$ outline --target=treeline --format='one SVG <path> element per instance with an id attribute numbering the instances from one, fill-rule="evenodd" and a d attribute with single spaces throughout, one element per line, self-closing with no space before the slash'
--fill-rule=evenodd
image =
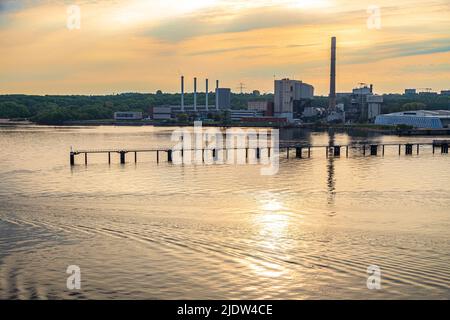
<path id="1" fill-rule="evenodd" d="M 14 95 L 0 95 L 0 118 L 13 119 L 27 119 L 42 124 L 62 124 L 67 121 L 112 119 L 115 111 L 140 111 L 147 115 L 151 106 L 180 105 L 180 94 L 172 94 L 159 92 L 155 94 L 128 93 L 115 95 L 97 96 L 50 96 Z M 424 109 L 450 109 L 450 96 L 424 94 L 411 96 L 397 95 L 384 95 L 384 101 L 382 113 L 388 113 L 402 111 Z M 238 109 L 247 107 L 247 102 L 251 100 L 273 100 L 273 94 L 256 95 L 252 94 L 232 94 L 231 101 L 232 107 Z M 329 104 L 327 97 L 317 97 L 312 100 L 312 107 L 325 107 Z M 193 104 L 193 94 L 185 94 L 185 105 Z M 205 94 L 198 94 L 197 99 L 198 105 L 205 104 Z M 211 105 L 215 103 L 215 94 L 211 93 L 208 100 Z M 349 105 L 348 97 L 337 101 Z"/>
<path id="2" fill-rule="evenodd" d="M 159 93 L 153 94 L 148 94 L 130 93 L 114 95 L 100 96 L 42 96 L 20 95 L 0 95 L 0 118 L 13 119 L 28 119 L 37 123 L 44 124 L 62 124 L 67 121 L 89 120 L 112 119 L 115 111 L 140 111 L 147 115 L 151 106 L 176 105 L 180 104 L 180 94 Z M 246 108 L 248 100 L 258 100 L 273 99 L 271 95 L 236 94 L 232 94 L 231 101 L 232 105 L 236 108 Z M 193 94 L 185 94 L 185 105 L 193 104 Z M 200 105 L 205 103 L 205 94 L 197 94 L 197 103 Z M 215 103 L 215 96 L 212 92 L 208 98 L 211 105 Z"/>

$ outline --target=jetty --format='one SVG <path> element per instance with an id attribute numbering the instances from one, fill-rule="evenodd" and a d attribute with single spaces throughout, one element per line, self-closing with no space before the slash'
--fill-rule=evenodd
<path id="1" fill-rule="evenodd" d="M 425 143 L 421 142 L 411 143 L 386 143 L 380 144 L 374 143 L 370 143 L 339 145 L 310 145 L 282 142 L 278 147 L 278 151 L 285 153 L 287 159 L 292 158 L 311 158 L 312 150 L 323 150 L 326 157 L 340 157 L 345 151 L 345 157 L 349 158 L 349 149 L 356 150 L 363 156 L 384 156 L 386 148 L 398 148 L 398 155 L 407 155 L 420 154 L 421 147 L 426 146 L 431 146 L 433 155 L 437 150 L 442 154 L 448 154 L 448 149 L 450 140 L 433 140 L 433 142 Z M 112 159 L 112 155 L 118 155 L 120 164 L 126 164 L 127 156 L 131 154 L 135 163 L 138 161 L 138 154 L 147 153 L 151 153 L 155 154 L 157 164 L 161 161 L 173 162 L 173 152 L 179 152 L 182 158 L 185 152 L 201 152 L 204 160 L 206 155 L 211 156 L 215 160 L 219 151 L 236 150 L 245 150 L 245 156 L 248 160 L 250 149 L 255 159 L 260 159 L 264 150 L 269 158 L 273 148 L 270 146 L 264 148 L 254 147 L 230 148 L 177 149 L 169 148 L 129 149 L 85 149 L 75 150 L 71 149 L 69 157 L 71 166 L 75 165 L 75 160 L 77 156 L 82 156 L 86 166 L 88 163 L 88 156 L 92 154 L 105 154 L 107 160 L 110 165 Z"/>

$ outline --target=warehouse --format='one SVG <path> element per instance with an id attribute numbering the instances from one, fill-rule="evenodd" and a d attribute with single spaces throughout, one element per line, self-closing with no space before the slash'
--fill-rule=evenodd
<path id="1" fill-rule="evenodd" d="M 384 125 L 408 125 L 417 128 L 426 128 L 433 129 L 450 128 L 450 110 L 418 110 L 416 111 L 410 111 L 400 112 L 388 114 L 379 115 L 376 117 L 375 124 Z"/>

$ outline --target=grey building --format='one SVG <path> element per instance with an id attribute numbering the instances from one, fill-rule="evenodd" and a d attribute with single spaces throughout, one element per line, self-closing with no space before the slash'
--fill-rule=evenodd
<path id="1" fill-rule="evenodd" d="M 294 105 L 294 101 L 298 101 L 304 99 L 312 99 L 314 95 L 314 88 L 313 86 L 298 80 L 291 80 L 286 78 L 281 80 L 275 80 L 274 85 L 275 89 L 274 108 L 274 115 L 277 117 L 283 117 L 289 120 L 293 120 Z"/>
<path id="2" fill-rule="evenodd" d="M 218 109 L 230 109 L 231 107 L 231 92 L 230 88 L 216 88 L 216 96 L 218 107 Z"/>

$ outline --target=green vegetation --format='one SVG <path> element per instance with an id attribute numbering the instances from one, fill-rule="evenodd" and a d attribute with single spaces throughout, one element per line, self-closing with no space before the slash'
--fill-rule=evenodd
<path id="1" fill-rule="evenodd" d="M 156 94 L 150 94 L 128 93 L 115 95 L 97 96 L 40 96 L 18 95 L 0 95 L 0 118 L 15 119 L 27 119 L 42 124 L 62 124 L 68 121 L 103 120 L 113 118 L 113 113 L 117 111 L 140 111 L 147 115 L 151 106 L 178 105 L 180 101 L 180 94 L 172 94 L 164 93 L 159 90 Z M 450 96 L 424 94 L 412 96 L 396 95 L 384 95 L 384 102 L 382 113 L 388 113 L 402 111 L 424 109 L 450 109 Z M 251 100 L 273 100 L 273 94 L 232 94 L 231 102 L 234 109 L 247 108 L 247 102 Z M 328 103 L 327 97 L 317 97 L 310 102 L 312 107 L 325 107 Z M 214 121 L 226 124 L 228 121 L 226 115 L 210 115 Z M 185 104 L 193 104 L 193 94 L 185 94 Z M 186 115 L 180 115 L 177 121 L 184 122 L 192 120 Z M 198 94 L 198 101 L 200 105 L 205 103 L 205 94 Z M 212 104 L 215 100 L 215 96 L 212 92 L 208 98 Z M 338 102 L 349 103 L 344 98 Z"/>
<path id="2" fill-rule="evenodd" d="M 179 105 L 180 101 L 180 94 L 174 94 L 162 93 L 159 89 L 156 94 L 150 94 L 128 93 L 115 95 L 97 96 L 42 96 L 20 95 L 0 95 L 0 118 L 11 119 L 29 119 L 40 124 L 61 124 L 67 121 L 96 120 L 112 119 L 115 111 L 140 111 L 147 115 L 151 106 L 175 105 Z M 248 100 L 258 100 L 272 99 L 272 95 L 264 95 L 256 96 L 252 94 L 232 94 L 232 105 L 236 108 L 246 108 Z M 185 105 L 193 104 L 193 94 L 185 94 Z M 205 98 L 204 94 L 199 94 L 196 99 L 200 105 L 205 103 Z M 209 95 L 209 101 L 214 103 L 215 99 L 215 95 L 213 93 Z M 179 121 L 188 121 L 187 116 L 181 115 Z M 223 120 L 221 116 L 217 116 L 214 120 L 219 121 Z"/>

